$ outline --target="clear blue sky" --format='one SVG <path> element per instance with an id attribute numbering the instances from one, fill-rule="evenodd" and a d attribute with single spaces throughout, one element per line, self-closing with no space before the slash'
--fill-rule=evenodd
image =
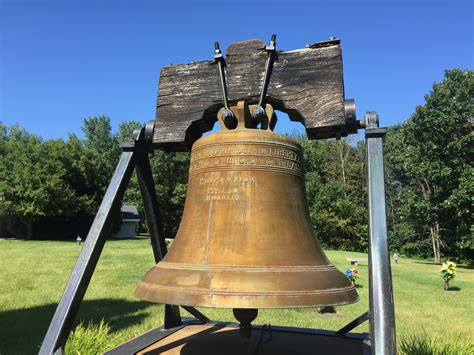
<path id="1" fill-rule="evenodd" d="M 266 2 L 258 1 L 207 2 L 109 1 L 44 1 L 0 0 L 1 58 L 0 120 L 8 125 L 17 124 L 46 138 L 67 137 L 68 132 L 79 133 L 84 117 L 103 114 L 111 118 L 115 129 L 121 120 L 147 121 L 154 118 L 159 71 L 162 66 L 212 58 L 213 42 L 218 40 L 224 48 L 232 42 L 255 38 L 267 41 L 273 32 L 277 34 L 278 49 L 288 50 L 302 48 L 306 44 L 336 36 L 342 40 L 346 97 L 356 99 L 359 118 L 367 110 L 378 110 L 383 125 L 399 124 L 411 114 L 435 81 L 442 80 L 444 69 L 456 67 L 473 69 L 473 49 L 474 1 L 437 0 L 415 1 L 312 1 L 302 2 L 294 0 Z M 292 131 L 288 122 L 280 126 L 280 131 Z"/>

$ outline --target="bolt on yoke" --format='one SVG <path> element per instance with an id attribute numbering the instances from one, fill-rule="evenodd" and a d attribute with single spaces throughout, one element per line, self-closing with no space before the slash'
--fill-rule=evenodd
<path id="1" fill-rule="evenodd" d="M 277 117 L 271 104 L 264 104 L 264 108 L 261 107 L 262 111 L 262 116 L 258 122 L 255 119 L 252 114 L 259 106 L 255 104 L 249 105 L 247 101 L 241 100 L 234 106 L 229 109 L 236 123 L 231 126 L 227 125 L 226 116 L 227 110 L 225 107 L 221 108 L 217 114 L 217 118 L 221 127 L 221 130 L 246 129 L 258 129 L 262 130 L 273 131 L 277 121 Z"/>

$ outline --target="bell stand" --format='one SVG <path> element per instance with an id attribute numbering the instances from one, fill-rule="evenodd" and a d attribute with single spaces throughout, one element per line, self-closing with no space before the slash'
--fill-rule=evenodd
<path id="1" fill-rule="evenodd" d="M 162 231 L 158 206 L 148 154 L 151 152 L 155 134 L 170 134 L 162 131 L 163 127 L 155 129 L 155 121 L 150 121 L 146 126 L 134 132 L 133 142 L 122 146 L 123 152 L 72 273 L 49 327 L 39 353 L 43 355 L 60 354 L 69 334 L 112 225 L 134 168 L 136 169 L 140 189 L 144 205 L 155 261 L 160 261 L 166 253 L 166 244 Z M 395 336 L 395 324 L 390 261 L 388 251 L 385 203 L 383 156 L 383 140 L 386 130 L 378 127 L 378 115 L 374 112 L 368 112 L 362 121 L 358 122 L 354 128 L 366 128 L 369 232 L 369 306 L 370 310 L 348 324 L 337 332 L 319 332 L 308 329 L 299 329 L 295 331 L 346 337 L 350 331 L 370 318 L 371 349 L 373 354 L 391 355 L 396 353 Z M 148 332 L 116 350 L 112 350 L 106 353 L 112 355 L 135 353 L 134 350 L 143 349 L 143 345 L 163 338 L 184 327 L 177 305 L 165 305 L 164 326 Z M 317 57 L 307 57 L 305 62 L 314 70 L 313 60 L 320 60 L 326 52 L 342 75 L 342 60 L 338 62 L 340 54 L 339 40 L 330 37 L 329 41 L 318 42 L 308 46 L 304 51 L 294 52 L 279 52 L 279 56 L 288 58 L 289 62 L 294 55 L 300 59 L 312 52 Z M 276 36 L 272 35 L 271 43 L 263 48 L 268 54 L 258 103 L 251 115 L 258 122 L 263 114 L 262 104 L 266 94 L 276 54 L 275 41 Z M 226 64 L 217 42 L 215 46 L 214 62 L 219 69 L 224 105 L 223 120 L 231 123 L 235 119 L 229 108 L 224 68 Z M 234 49 L 233 59 L 246 52 L 251 56 L 253 50 L 260 51 L 263 43 L 255 40 L 237 43 L 227 49 L 227 55 Z M 347 100 L 344 104 L 345 118 L 355 121 L 355 109 L 353 100 Z M 193 307 L 182 306 L 201 323 L 210 323 L 209 319 Z M 201 62 L 205 74 L 209 67 L 208 62 Z M 179 112 L 167 112 L 167 118 L 171 118 Z M 305 121 L 306 132 L 314 124 Z M 304 107 L 296 105 L 293 109 L 304 111 Z M 323 113 L 313 104 L 310 109 Z M 336 120 L 330 124 L 336 126 L 342 122 Z M 324 135 L 308 138 L 332 138 Z M 187 124 L 189 128 L 194 123 L 191 119 Z M 316 90 L 312 93 L 316 96 L 322 92 Z M 329 45 L 335 52 L 325 50 Z M 200 107 L 206 107 L 201 98 Z M 315 100 L 316 106 L 324 101 Z M 278 98 L 278 92 L 273 92 L 273 96 Z M 364 346 L 364 354 L 369 352 Z M 341 86 L 338 94 L 343 93 Z M 280 96 L 280 100 L 284 101 L 284 96 Z M 202 114 L 198 109 L 195 114 Z M 167 95 L 168 99 L 174 95 Z"/>
<path id="2" fill-rule="evenodd" d="M 65 290 L 55 312 L 39 352 L 42 355 L 61 355 L 67 339 L 108 236 L 134 169 L 135 168 L 144 205 L 155 262 L 159 262 L 166 253 L 165 239 L 162 232 L 160 214 L 148 155 L 152 150 L 152 140 L 154 128 L 154 121 L 150 121 L 146 126 L 135 131 L 132 142 L 122 145 L 122 154 L 71 275 Z M 385 203 L 383 155 L 383 138 L 387 130 L 378 126 L 378 115 L 374 112 L 368 112 L 360 125 L 366 130 L 367 158 L 368 208 L 369 216 L 369 285 L 370 311 L 362 315 L 335 333 L 341 337 L 370 318 L 370 345 L 372 354 L 396 354 L 394 307 L 390 263 L 388 251 Z M 163 327 L 148 332 L 137 339 L 142 343 L 152 338 L 156 341 L 182 328 L 183 324 L 177 305 L 165 305 Z M 201 323 L 210 323 L 209 319 L 193 307 L 182 306 Z"/>

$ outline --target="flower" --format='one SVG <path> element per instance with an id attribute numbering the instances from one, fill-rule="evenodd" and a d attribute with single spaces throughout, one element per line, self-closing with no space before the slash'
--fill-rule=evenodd
<path id="1" fill-rule="evenodd" d="M 359 276 L 358 277 L 358 273 L 359 273 L 357 269 L 347 269 L 344 274 L 349 279 L 354 282 Z"/>

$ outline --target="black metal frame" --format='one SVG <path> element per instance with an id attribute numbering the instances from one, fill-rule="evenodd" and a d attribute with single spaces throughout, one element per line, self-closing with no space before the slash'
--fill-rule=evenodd
<path id="1" fill-rule="evenodd" d="M 189 325 L 203 323 L 192 319 L 183 319 L 182 324 L 178 326 L 166 329 L 164 325 L 157 328 L 153 329 L 130 340 L 125 343 L 118 346 L 105 352 L 104 355 L 127 355 L 134 354 L 139 351 L 142 350 L 160 340 L 180 330 Z M 210 322 L 204 322 L 209 324 Z"/>
<path id="2" fill-rule="evenodd" d="M 70 332 L 90 281 L 107 238 L 110 234 L 113 222 L 119 211 L 124 194 L 135 168 L 144 205 L 155 261 L 160 261 L 166 253 L 166 246 L 165 239 L 162 233 L 161 222 L 154 184 L 148 155 L 151 150 L 151 139 L 155 123 L 149 123 L 144 127 L 134 132 L 134 138 L 132 142 L 122 145 L 122 153 L 112 178 L 78 258 L 65 290 L 55 312 L 39 352 L 42 355 L 60 354 Z M 182 324 L 178 305 L 165 305 L 164 320 L 164 329 L 174 328 Z M 210 320 L 192 307 L 183 307 L 190 313 L 204 323 Z"/>
<path id="3" fill-rule="evenodd" d="M 123 152 L 74 268 L 62 297 L 58 305 L 39 352 L 42 355 L 61 354 L 94 271 L 120 205 L 134 169 L 136 170 L 149 230 L 155 261 L 160 261 L 166 253 L 166 245 L 162 229 L 158 203 L 148 154 L 151 153 L 154 122 L 150 121 L 145 127 L 135 131 L 133 141 L 122 146 Z M 384 354 L 391 355 L 396 353 L 394 307 L 390 264 L 388 249 L 385 204 L 383 155 L 383 138 L 386 130 L 378 127 L 378 115 L 374 112 L 369 112 L 365 117 L 367 156 L 368 211 L 369 215 L 369 279 L 370 311 L 362 315 L 338 331 L 333 334 L 340 336 L 348 336 L 348 332 L 370 318 L 370 336 L 372 354 Z M 164 326 L 143 335 L 159 331 L 160 339 L 183 327 L 178 305 L 165 305 Z M 202 323 L 210 323 L 209 319 L 193 307 L 182 306 Z"/>
<path id="4" fill-rule="evenodd" d="M 174 328 L 168 329 L 161 327 L 156 328 L 128 341 L 127 342 L 105 352 L 104 355 L 127 355 L 134 354 L 150 346 L 187 326 L 198 324 L 200 323 L 193 319 L 183 319 L 183 325 Z M 359 340 L 362 344 L 362 355 L 369 355 L 371 351 L 370 348 L 370 341 L 367 333 L 357 334 L 345 334 L 343 335 L 338 332 L 317 329 L 275 326 L 271 326 L 271 331 L 283 332 L 297 334 L 305 334 L 319 336 L 340 338 L 341 336 L 347 339 Z M 227 322 L 206 322 L 209 324 L 224 327 L 234 327 L 238 330 L 239 326 L 237 323 Z M 254 329 L 263 330 L 267 327 L 265 326 L 253 326 Z"/>

